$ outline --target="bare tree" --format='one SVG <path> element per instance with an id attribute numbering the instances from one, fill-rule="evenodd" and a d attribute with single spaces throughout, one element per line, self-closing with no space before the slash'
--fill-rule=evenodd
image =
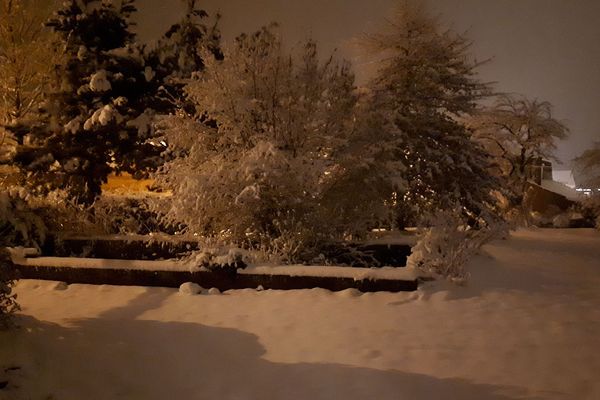
<path id="1" fill-rule="evenodd" d="M 57 59 L 57 53 L 53 47 L 52 33 L 44 27 L 44 23 L 51 13 L 52 0 L 35 1 L 31 0 L 0 0 L 0 162 L 4 163 L 12 159 L 15 152 L 16 141 L 12 134 L 2 126 L 15 126 L 25 119 L 33 116 L 42 102 L 45 86 L 48 82 Z"/>
<path id="2" fill-rule="evenodd" d="M 522 202 L 528 179 L 528 174 L 533 165 L 541 159 L 550 160 L 555 159 L 553 154 L 556 147 L 556 142 L 567 137 L 569 132 L 568 128 L 561 122 L 554 118 L 552 114 L 552 105 L 546 101 L 530 100 L 522 96 L 506 95 L 501 95 L 494 106 L 484 111 L 473 118 L 472 125 L 475 139 L 481 142 L 496 160 L 497 173 L 508 178 L 515 196 L 512 200 L 515 206 Z"/>
<path id="3" fill-rule="evenodd" d="M 56 56 L 52 44 L 52 35 L 49 29 L 44 28 L 44 23 L 50 14 L 53 1 L 49 0 L 42 1 L 22 0 L 0 0 L 0 123 L 9 124 L 14 124 L 26 117 L 36 110 L 42 99 L 42 93 L 56 62 Z"/>

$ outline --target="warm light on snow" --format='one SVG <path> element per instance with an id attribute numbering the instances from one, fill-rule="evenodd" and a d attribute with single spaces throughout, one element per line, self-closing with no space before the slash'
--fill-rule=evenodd
<path id="1" fill-rule="evenodd" d="M 219 293 L 186 286 L 177 289 L 75 285 L 65 288 L 52 282 L 21 281 L 16 288 L 23 310 L 18 319 L 21 330 L 0 334 L 0 367 L 19 366 L 20 370 L 9 372 L 11 385 L 7 393 L 10 399 L 106 400 L 118 398 L 152 400 L 195 398 L 228 399 L 402 399 L 421 400 L 444 399 L 468 400 L 563 399 L 592 400 L 600 398 L 600 384 L 596 376 L 600 368 L 598 327 L 600 323 L 600 272 L 597 261 L 600 257 L 600 233 L 592 230 L 555 230 L 537 229 L 516 232 L 509 240 L 501 240 L 485 246 L 482 253 L 470 263 L 471 281 L 465 288 L 439 282 L 430 283 L 413 293 L 382 293 L 364 294 L 351 290 L 335 293 L 324 290 L 267 291 L 243 290 Z"/>

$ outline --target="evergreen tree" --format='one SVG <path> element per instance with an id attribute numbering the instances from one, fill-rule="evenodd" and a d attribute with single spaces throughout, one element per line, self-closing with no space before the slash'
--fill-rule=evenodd
<path id="1" fill-rule="evenodd" d="M 133 0 L 127 0 L 117 3 L 95 0 L 71 0 L 65 2 L 48 25 L 59 35 L 64 54 L 63 61 L 56 69 L 56 80 L 49 93 L 42 122 L 37 124 L 28 123 L 13 128 L 19 147 L 17 161 L 26 169 L 32 172 L 31 179 L 46 188 L 67 186 L 83 202 L 93 201 L 110 172 L 129 172 L 136 176 L 144 176 L 162 162 L 160 155 L 165 147 L 153 140 L 153 119 L 156 114 L 170 114 L 182 105 L 184 80 L 204 67 L 199 49 L 206 48 L 216 57 L 222 57 L 219 48 L 219 35 L 215 25 L 210 29 L 201 23 L 206 16 L 193 0 L 188 1 L 188 12 L 181 22 L 173 26 L 153 50 L 134 42 L 130 18 L 136 10 Z"/>
<path id="2" fill-rule="evenodd" d="M 422 7 L 404 1 L 391 23 L 389 32 L 371 36 L 368 40 L 368 47 L 381 57 L 379 72 L 371 83 L 375 108 L 381 113 L 382 128 L 376 133 L 382 141 L 388 144 L 388 152 L 403 165 L 396 173 L 402 177 L 402 185 L 398 185 L 396 195 L 392 201 L 404 214 L 424 216 L 433 214 L 440 210 L 455 210 L 471 222 L 490 219 L 493 213 L 493 201 L 490 194 L 497 184 L 487 171 L 488 158 L 480 146 L 471 140 L 471 133 L 458 119 L 474 112 L 477 107 L 477 101 L 489 93 L 488 87 L 476 79 L 475 72 L 478 64 L 469 60 L 467 52 L 470 43 L 462 37 L 449 31 L 443 31 L 438 21 L 427 14 Z"/>
<path id="3" fill-rule="evenodd" d="M 203 70 L 205 64 L 202 53 L 218 60 L 222 60 L 223 56 L 220 46 L 220 33 L 217 27 L 219 17 L 218 14 L 212 26 L 206 26 L 205 21 L 208 17 L 207 12 L 199 8 L 196 0 L 186 0 L 187 10 L 182 20 L 170 27 L 154 48 L 142 47 L 148 65 L 153 66 L 155 76 L 154 81 L 157 85 L 150 106 L 160 114 L 166 115 L 172 113 L 179 108 L 185 108 L 188 113 L 194 113 L 194 107 L 190 102 L 186 102 L 184 88 L 186 81 L 190 79 L 193 73 L 197 73 Z"/>
<path id="4" fill-rule="evenodd" d="M 149 156 L 153 153 L 157 156 L 159 151 L 144 142 L 152 135 L 151 110 L 146 110 L 148 97 L 152 95 L 152 70 L 146 66 L 140 52 L 132 45 L 134 37 L 129 19 L 136 10 L 133 0 L 124 0 L 118 6 L 111 2 L 91 0 L 72 0 L 64 2 L 48 25 L 60 36 L 63 47 L 64 57 L 56 72 L 56 80 L 49 94 L 42 123 L 36 126 L 28 125 L 14 128 L 19 145 L 17 160 L 26 169 L 32 172 L 31 178 L 46 187 L 67 186 L 83 201 L 91 201 L 100 191 L 101 184 L 111 171 L 140 171 L 146 167 Z"/>

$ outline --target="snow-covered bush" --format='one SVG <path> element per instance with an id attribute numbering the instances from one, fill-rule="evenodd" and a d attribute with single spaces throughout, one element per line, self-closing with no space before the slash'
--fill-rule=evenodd
<path id="1" fill-rule="evenodd" d="M 555 216 L 552 220 L 552 226 L 555 228 L 567 228 L 570 226 L 571 218 L 570 213 L 561 213 Z"/>
<path id="2" fill-rule="evenodd" d="M 0 194 L 0 246 L 29 246 L 41 244 L 45 239 L 47 228 L 42 218 L 37 211 L 35 205 L 32 205 L 33 196 L 24 188 L 19 186 L 2 186 Z"/>
<path id="3" fill-rule="evenodd" d="M 595 227 L 600 230 L 600 195 L 594 195 L 587 198 L 582 202 L 580 208 L 583 215 L 585 219 L 594 221 Z"/>
<path id="4" fill-rule="evenodd" d="M 325 199 L 340 181 L 352 172 L 350 163 L 342 163 L 342 149 L 348 150 L 349 138 L 355 127 L 353 111 L 357 101 L 353 78 L 346 65 L 338 65 L 331 59 L 324 63 L 319 62 L 314 42 L 305 43 L 299 54 L 286 54 L 278 38 L 271 30 L 265 28 L 252 35 L 241 35 L 226 53 L 223 62 L 207 58 L 205 70 L 186 86 L 187 98 L 197 106 L 195 115 L 181 114 L 165 118 L 159 126 L 174 158 L 163 167 L 156 176 L 157 184 L 172 191 L 172 202 L 168 210 L 157 208 L 166 222 L 186 224 L 189 232 L 205 237 L 217 237 L 240 246 L 278 253 L 287 261 L 306 259 L 323 239 L 342 236 L 345 229 L 336 224 L 334 216 L 340 209 L 326 208 L 337 203 Z M 345 196 L 352 199 L 351 191 Z"/>
<path id="5" fill-rule="evenodd" d="M 574 175 L 578 185 L 582 187 L 593 188 L 600 188 L 600 142 L 596 142 L 593 147 L 583 152 L 580 156 L 573 160 L 574 162 Z M 597 198 L 599 196 L 597 192 L 591 198 L 596 197 L 596 202 L 600 202 Z"/>
<path id="6" fill-rule="evenodd" d="M 425 231 L 416 245 L 412 248 L 412 252 L 407 261 L 407 266 L 421 269 L 434 275 L 445 277 L 459 284 L 463 283 L 468 279 L 469 275 L 465 268 L 466 263 L 474 256 L 482 245 L 493 237 L 506 234 L 505 226 L 499 224 L 493 227 L 478 230 L 470 229 L 464 225 L 455 213 L 440 213 L 435 217 L 433 226 Z"/>
<path id="7" fill-rule="evenodd" d="M 2 223 L 4 245 L 15 246 L 42 246 L 47 236 L 67 232 L 73 234 L 94 234 L 107 233 L 95 221 L 89 207 L 79 204 L 73 200 L 65 190 L 54 190 L 46 193 L 33 191 L 29 187 L 9 184 L 1 187 L 5 191 L 4 195 L 0 195 L 0 216 Z"/>
<path id="8" fill-rule="evenodd" d="M 200 268 L 207 268 L 211 269 L 216 268 L 236 268 L 250 259 L 248 253 L 241 249 L 233 247 L 221 246 L 217 243 L 211 243 L 210 240 L 202 243 L 201 250 L 191 253 L 185 261 L 190 267 L 192 272 Z"/>
<path id="9" fill-rule="evenodd" d="M 161 230 L 155 214 L 148 209 L 147 203 L 147 199 L 139 196 L 134 198 L 119 196 L 102 195 L 87 209 L 87 222 L 94 229 L 94 233 L 103 234 L 146 234 L 159 231 Z"/>
<path id="10" fill-rule="evenodd" d="M 0 194 L 0 227 L 2 234 L 2 243 L 6 246 L 42 246 L 47 236 L 52 235 L 70 234 L 81 235 L 119 233 L 124 231 L 137 233 L 141 222 L 135 223 L 131 222 L 137 209 L 126 202 L 115 204 L 103 197 L 99 198 L 92 206 L 85 206 L 74 201 L 65 190 L 56 190 L 46 193 L 32 192 L 29 188 L 17 185 L 2 185 L 4 193 Z"/>
<path id="11" fill-rule="evenodd" d="M 10 325 L 10 317 L 18 308 L 16 297 L 12 292 L 12 288 L 15 278 L 9 268 L 9 256 L 5 249 L 6 246 L 31 245 L 43 241 L 45 234 L 45 227 L 41 219 L 27 205 L 27 193 L 22 189 L 11 188 L 13 190 L 1 190 L 0 195 L 0 329 Z"/>
<path id="12" fill-rule="evenodd" d="M 14 278 L 8 269 L 8 254 L 0 247 L 0 330 L 9 327 L 11 322 L 10 316 L 20 308 L 16 302 L 16 295 L 12 293 L 12 289 L 14 282 Z"/>

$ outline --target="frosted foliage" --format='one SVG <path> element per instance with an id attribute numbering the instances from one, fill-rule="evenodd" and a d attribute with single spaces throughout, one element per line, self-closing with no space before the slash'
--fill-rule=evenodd
<path id="1" fill-rule="evenodd" d="M 84 61 L 88 52 L 86 47 L 82 45 L 80 45 L 78 50 L 77 53 L 77 59 L 80 61 Z"/>
<path id="2" fill-rule="evenodd" d="M 20 186 L 10 186 L 1 188 L 4 190 L 0 194 L 0 229 L 2 234 L 0 246 L 19 245 L 31 245 L 38 244 L 44 241 L 46 233 L 46 226 L 40 217 L 34 212 L 36 199 L 28 190 Z"/>
<path id="3" fill-rule="evenodd" d="M 47 1 L 13 0 L 2 0 L 0 4 L 0 124 L 17 124 L 29 118 L 37 116 L 39 107 L 43 105 L 45 93 L 48 89 L 50 78 L 53 74 L 59 57 L 53 44 L 54 38 L 51 32 L 44 28 L 44 23 L 51 14 L 53 2 Z M 2 140 L 0 132 L 0 147 Z"/>
<path id="4" fill-rule="evenodd" d="M 76 117 L 70 121 L 64 126 L 64 130 L 72 134 L 76 134 L 79 130 L 81 126 L 81 117 Z"/>
<path id="5" fill-rule="evenodd" d="M 326 149 L 339 143 L 344 126 L 347 122 L 348 109 L 354 103 L 354 97 L 351 93 L 353 79 L 346 66 L 339 67 L 331 61 L 319 66 L 316 54 L 316 44 L 308 42 L 299 56 L 293 58 L 284 54 L 276 37 L 267 31 L 263 31 L 258 36 L 242 37 L 231 51 L 230 58 L 221 63 L 206 55 L 206 75 L 189 85 L 187 92 L 196 104 L 199 111 L 204 111 L 220 123 L 220 132 L 237 145 L 245 147 L 253 146 L 261 140 L 271 142 L 274 146 L 292 153 L 313 151 L 321 147 Z"/>
<path id="6" fill-rule="evenodd" d="M 149 82 L 153 80 L 156 74 L 150 66 L 146 66 L 144 70 L 144 75 L 147 82 Z"/>
<path id="7" fill-rule="evenodd" d="M 150 136 L 153 131 L 152 126 L 154 117 L 150 111 L 146 110 L 145 112 L 141 114 L 137 117 L 127 122 L 127 127 L 133 127 L 137 129 L 138 135 L 141 138 L 146 138 Z"/>
<path id="8" fill-rule="evenodd" d="M 499 185 L 486 170 L 489 162 L 483 148 L 471 140 L 471 134 L 459 119 L 476 111 L 478 101 L 489 93 L 489 88 L 475 77 L 477 65 L 468 55 L 469 41 L 447 29 L 415 2 L 403 2 L 390 20 L 386 31 L 367 37 L 365 48 L 378 59 L 378 72 L 370 83 L 374 107 L 379 115 L 379 129 L 372 130 L 383 145 L 390 147 L 384 151 L 390 155 L 389 161 L 403 166 L 399 169 L 401 181 L 391 181 L 400 185 L 392 202 L 398 209 L 399 223 L 419 223 L 418 219 L 443 210 L 454 209 L 467 221 L 484 225 L 494 218 L 493 201 L 489 192 Z M 413 215 L 413 221 L 399 221 Z"/>
<path id="9" fill-rule="evenodd" d="M 576 176 L 576 180 L 579 185 L 587 188 L 600 189 L 600 142 L 596 142 L 592 148 L 585 151 L 578 157 L 574 161 L 574 172 Z M 600 196 L 597 192 L 596 197 Z"/>
<path id="10" fill-rule="evenodd" d="M 113 106 L 109 104 L 102 107 L 96 110 L 89 119 L 85 121 L 84 126 L 83 125 L 84 130 L 91 130 L 97 126 L 105 126 L 112 122 L 119 119 L 119 114 L 117 110 Z"/>
<path id="11" fill-rule="evenodd" d="M 596 194 L 598 195 L 593 195 L 588 197 L 580 203 L 583 211 L 586 215 L 589 218 L 595 222 L 595 227 L 600 230 L 600 195 Z"/>
<path id="12" fill-rule="evenodd" d="M 4 163 L 8 162 L 13 159 L 13 158 L 16 153 L 18 143 L 15 138 L 10 132 L 0 127 L 0 163 Z"/>
<path id="13" fill-rule="evenodd" d="M 557 141 L 566 138 L 569 132 L 566 126 L 552 116 L 552 107 L 550 103 L 533 100 L 529 100 L 524 97 L 504 95 L 498 97 L 496 104 L 492 107 L 472 117 L 469 124 L 474 132 L 474 138 L 483 145 L 494 158 L 495 162 L 495 174 L 507 177 L 516 198 L 512 202 L 521 203 L 531 167 L 540 159 L 554 159 L 553 153 L 556 148 Z"/>
<path id="14" fill-rule="evenodd" d="M 97 92 L 103 92 L 107 91 L 111 89 L 111 85 L 107 77 L 107 72 L 104 70 L 100 70 L 91 76 L 89 86 L 92 91 Z"/>
<path id="15" fill-rule="evenodd" d="M 298 55 L 288 55 L 283 52 L 276 36 L 266 29 L 252 36 L 242 36 L 226 54 L 224 62 L 206 56 L 206 70 L 187 86 L 186 92 L 197 108 L 197 113 L 216 123 L 216 127 L 207 126 L 186 115 L 166 117 L 159 125 L 171 152 L 184 155 L 167 163 L 156 177 L 158 182 L 174 191 L 172 205 L 163 216 L 173 223 L 184 222 L 191 231 L 200 235 L 217 236 L 242 244 L 276 246 L 288 260 L 297 257 L 301 251 L 315 243 L 319 235 L 326 236 L 334 229 L 318 216 L 323 211 L 320 203 L 336 178 L 348 172 L 342 167 L 338 152 L 347 145 L 349 134 L 354 128 L 353 110 L 356 104 L 352 77 L 345 66 L 338 66 L 332 60 L 319 65 L 315 44 L 309 41 Z"/>
<path id="16" fill-rule="evenodd" d="M 8 254 L 3 251 L 5 250 L 0 248 L 0 330 L 10 327 L 12 323 L 10 318 L 13 313 L 19 310 L 19 306 L 16 302 L 16 295 L 12 293 L 12 288 L 14 284 L 13 278 L 7 269 L 8 267 Z"/>
<path id="17" fill-rule="evenodd" d="M 496 235 L 503 233 L 504 226 L 498 226 L 494 229 L 470 230 L 464 228 L 455 213 L 439 213 L 434 220 L 434 225 L 423 234 L 418 242 L 412 249 L 411 255 L 407 258 L 407 266 L 419 268 L 435 275 L 446 277 L 458 283 L 464 283 L 468 278 L 468 273 L 464 270 L 465 265 L 477 252 L 481 245 Z"/>

